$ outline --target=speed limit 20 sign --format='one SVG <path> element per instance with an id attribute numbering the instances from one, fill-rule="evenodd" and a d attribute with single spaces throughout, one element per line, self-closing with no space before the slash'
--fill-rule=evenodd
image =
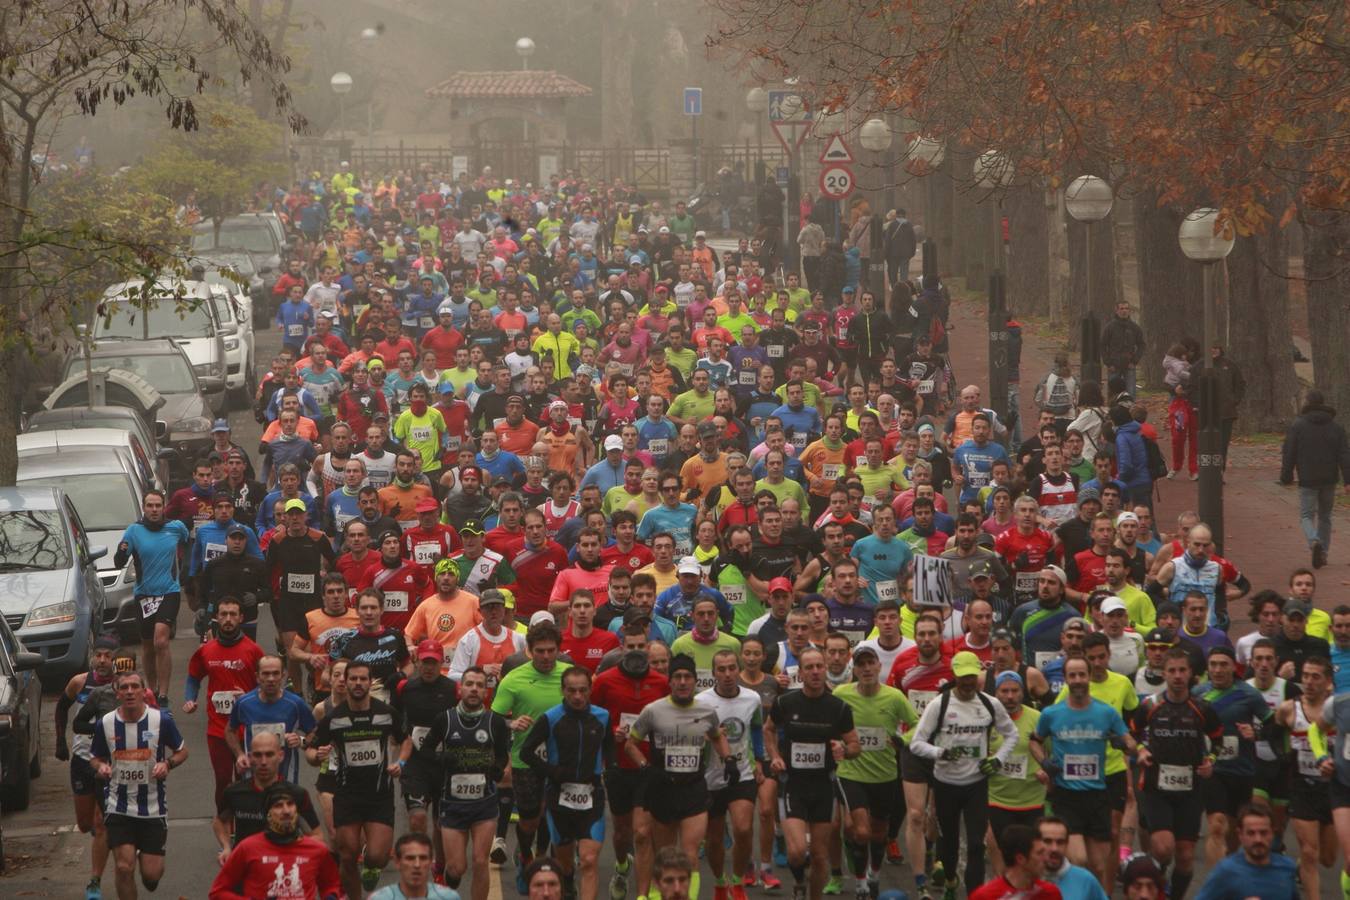
<path id="1" fill-rule="evenodd" d="M 851 170 L 847 165 L 826 165 L 820 172 L 819 183 L 820 191 L 824 197 L 834 200 L 841 200 L 847 198 L 854 189 L 854 177 Z"/>

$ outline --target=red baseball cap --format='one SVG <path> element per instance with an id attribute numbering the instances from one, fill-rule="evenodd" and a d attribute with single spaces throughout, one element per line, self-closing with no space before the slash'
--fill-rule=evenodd
<path id="1" fill-rule="evenodd" d="M 415 506 L 415 512 L 419 513 L 439 511 L 440 507 L 436 500 L 430 497 L 426 497 L 418 501 Z"/>
<path id="2" fill-rule="evenodd" d="M 793 593 L 793 587 L 791 582 L 785 577 L 780 576 L 771 580 L 768 587 L 770 595 L 781 590 L 789 593 Z"/>
<path id="3" fill-rule="evenodd" d="M 758 292 L 763 286 L 763 281 L 757 276 L 753 276 L 747 280 L 746 285 L 747 291 L 753 294 Z"/>
<path id="4" fill-rule="evenodd" d="M 416 648 L 417 658 L 420 661 L 424 659 L 434 659 L 443 663 L 445 660 L 445 648 L 441 643 L 431 638 L 427 638 L 418 643 Z"/>

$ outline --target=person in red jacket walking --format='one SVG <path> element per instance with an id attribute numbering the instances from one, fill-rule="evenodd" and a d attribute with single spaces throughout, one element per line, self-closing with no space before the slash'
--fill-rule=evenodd
<path id="1" fill-rule="evenodd" d="M 1168 407 L 1168 424 L 1170 433 L 1172 453 L 1172 466 L 1167 478 L 1173 478 L 1182 468 L 1183 453 L 1185 452 L 1191 481 L 1198 478 L 1197 452 L 1198 448 L 1198 418 L 1196 410 L 1189 398 L 1186 385 L 1180 383 L 1173 389 L 1174 395 Z"/>

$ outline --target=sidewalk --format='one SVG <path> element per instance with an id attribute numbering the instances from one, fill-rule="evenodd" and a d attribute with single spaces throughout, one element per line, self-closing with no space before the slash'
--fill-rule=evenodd
<path id="1" fill-rule="evenodd" d="M 1285 592 L 1291 569 L 1310 565 L 1310 555 L 1299 524 L 1297 490 L 1277 485 L 1281 444 L 1267 436 L 1233 440 L 1224 499 L 1226 532 L 1225 555 L 1249 578 L 1255 591 L 1267 588 Z M 953 298 L 951 317 L 952 366 L 959 386 L 972 383 L 988 388 L 987 310 L 982 299 Z M 1345 587 L 1350 584 L 1350 514 L 1342 503 L 1337 510 L 1329 565 L 1318 571 L 1318 606 L 1329 611 L 1341 602 Z M 1031 400 L 1034 386 L 1049 368 L 1058 344 L 1036 334 L 1034 326 L 1024 325 L 1021 364 L 1021 421 L 1035 423 L 1037 412 Z M 1161 481 L 1155 508 L 1156 521 L 1165 531 L 1173 528 L 1179 512 L 1197 509 L 1197 484 L 1188 480 Z M 1233 609 L 1234 636 L 1248 631 L 1245 603 Z M 1165 458 L 1172 458 L 1164 422 L 1156 421 Z"/>

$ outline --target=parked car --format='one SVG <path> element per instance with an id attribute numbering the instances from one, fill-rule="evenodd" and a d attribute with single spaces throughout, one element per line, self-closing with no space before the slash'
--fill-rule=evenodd
<path id="1" fill-rule="evenodd" d="M 0 487 L 0 612 L 27 648 L 43 656 L 40 675 L 53 689 L 90 665 L 93 642 L 102 629 L 106 598 L 95 563 L 110 552 L 106 545 L 91 545 L 79 514 L 70 498 L 59 487 Z"/>
<path id="2" fill-rule="evenodd" d="M 153 418 L 144 418 L 138 410 L 122 406 L 81 406 L 70 408 L 37 411 L 26 416 L 23 434 L 56 433 L 62 435 L 66 441 L 79 440 L 81 436 L 73 433 L 87 430 L 127 432 L 126 444 L 138 458 L 143 453 L 149 459 L 150 471 L 149 480 L 162 489 L 169 488 L 169 462 L 177 458 L 178 452 L 168 447 L 161 448 L 155 434 L 155 422 Z M 89 436 L 90 441 L 97 439 Z"/>
<path id="3" fill-rule="evenodd" d="M 189 478 L 192 464 L 209 451 L 213 443 L 211 436 L 212 412 L 203 395 L 202 384 L 180 347 L 168 340 L 148 341 L 121 341 L 94 348 L 89 363 L 94 371 L 107 373 L 106 404 L 132 408 L 147 420 L 155 422 L 156 436 L 161 448 L 172 448 L 178 455 L 171 462 L 170 471 L 174 478 Z M 63 371 L 64 379 L 43 402 L 47 410 L 87 406 L 89 393 L 84 355 L 77 352 L 67 358 Z M 223 388 L 223 379 L 214 382 Z"/>
<path id="4" fill-rule="evenodd" d="M 138 435 L 123 429 L 108 428 L 75 429 L 26 432 L 17 437 L 18 454 L 22 456 L 44 452 L 51 453 L 87 450 L 116 455 L 128 467 L 134 469 L 137 480 L 149 488 L 168 489 L 168 483 L 159 477 L 157 460 L 146 452 Z"/>
<path id="5" fill-rule="evenodd" d="M 274 213 L 244 213 L 225 218 L 218 225 L 213 221 L 204 221 L 194 227 L 190 250 L 195 256 L 218 250 L 242 250 L 253 256 L 268 293 L 284 269 L 283 260 L 287 245 L 283 227 Z"/>
<path id="6" fill-rule="evenodd" d="M 179 280 L 165 277 L 149 289 L 154 301 L 145 310 L 133 304 L 132 299 L 146 289 L 144 281 L 130 281 L 108 288 L 92 327 L 95 348 L 118 342 L 169 339 L 182 348 L 198 378 L 212 381 L 203 385 L 206 396 L 215 415 L 223 415 L 227 405 L 225 389 L 228 382 L 228 367 L 225 342 L 225 325 L 217 315 L 209 283 Z"/>
<path id="7" fill-rule="evenodd" d="M 4 619 L 0 617 L 0 806 L 7 812 L 28 809 L 31 793 L 31 781 L 41 774 L 41 748 L 42 694 L 41 683 L 36 673 L 43 661 L 42 655 L 27 650 Z"/>
<path id="8" fill-rule="evenodd" d="M 25 447 L 21 435 L 16 483 L 21 487 L 52 487 L 62 489 L 72 501 L 92 544 L 115 548 L 126 528 L 141 517 L 141 499 L 150 485 L 142 478 L 134 461 L 125 455 L 90 446 L 69 448 Z M 106 597 L 101 628 L 105 631 L 114 631 L 127 643 L 135 643 L 139 638 L 137 631 L 137 611 L 133 597 L 136 572 L 131 561 L 121 567 L 115 566 L 114 553 L 110 552 L 97 561 L 98 576 Z"/>
<path id="9" fill-rule="evenodd" d="M 246 296 L 249 302 L 248 307 L 255 327 L 267 327 L 276 310 L 271 298 L 270 287 L 275 281 L 274 276 L 269 284 L 260 273 L 257 257 L 244 251 L 220 249 L 210 251 L 195 258 L 194 262 L 204 266 L 204 279 L 213 284 L 222 284 L 232 292 Z M 225 277 L 222 270 L 230 270 L 244 285 L 233 279 Z"/>

